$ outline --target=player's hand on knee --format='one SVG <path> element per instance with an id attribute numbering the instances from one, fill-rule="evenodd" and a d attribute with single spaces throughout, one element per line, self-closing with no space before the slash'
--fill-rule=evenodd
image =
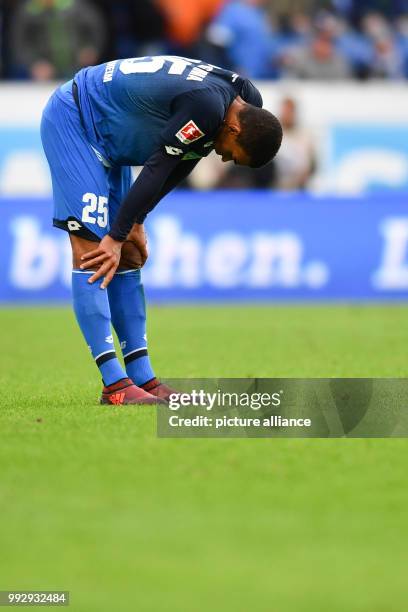
<path id="1" fill-rule="evenodd" d="M 122 243 L 114 240 L 107 234 L 101 241 L 97 249 L 95 249 L 81 256 L 81 269 L 87 269 L 99 266 L 98 270 L 92 275 L 88 281 L 91 284 L 104 276 L 104 279 L 101 285 L 102 289 L 106 288 L 112 279 L 118 267 L 121 257 Z"/>
<path id="2" fill-rule="evenodd" d="M 143 224 L 134 224 L 127 238 L 127 240 L 133 243 L 137 248 L 139 252 L 141 263 L 140 268 L 145 264 L 148 257 L 147 242 L 147 238 L 145 230 Z"/>
<path id="3" fill-rule="evenodd" d="M 146 256 L 143 254 L 141 254 L 137 246 L 133 242 L 126 240 L 123 244 L 120 263 L 119 267 L 124 270 L 129 270 L 133 269 L 137 270 L 142 268 L 146 261 Z"/>

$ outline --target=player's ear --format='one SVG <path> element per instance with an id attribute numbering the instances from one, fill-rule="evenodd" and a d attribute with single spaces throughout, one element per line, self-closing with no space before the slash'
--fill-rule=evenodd
<path id="1" fill-rule="evenodd" d="M 237 136 L 240 132 L 240 126 L 235 123 L 231 123 L 233 124 L 228 124 L 227 128 L 228 128 L 229 133 L 234 136 Z"/>

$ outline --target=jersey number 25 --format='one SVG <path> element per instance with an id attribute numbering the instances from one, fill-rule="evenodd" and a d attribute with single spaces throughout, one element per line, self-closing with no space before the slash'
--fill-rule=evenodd
<path id="1" fill-rule="evenodd" d="M 104 228 L 107 226 L 108 220 L 108 198 L 104 196 L 98 196 L 92 193 L 85 193 L 81 201 L 86 204 L 83 209 L 82 216 L 82 221 L 85 223 L 93 224 L 97 223 L 98 227 Z M 97 216 L 93 215 L 97 212 Z"/>
<path id="2" fill-rule="evenodd" d="M 126 75 L 140 73 L 156 73 L 164 67 L 166 61 L 170 61 L 171 65 L 167 74 L 181 75 L 188 66 L 195 64 L 200 64 L 201 60 L 192 60 L 175 56 L 156 56 L 149 58 L 132 58 L 121 61 L 119 68 L 122 73 Z"/>

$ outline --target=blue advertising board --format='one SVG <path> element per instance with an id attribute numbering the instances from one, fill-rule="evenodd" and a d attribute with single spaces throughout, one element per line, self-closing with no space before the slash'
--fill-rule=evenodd
<path id="1" fill-rule="evenodd" d="M 150 258 L 142 273 L 149 301 L 171 302 L 198 301 L 386 300 L 404 300 L 408 298 L 408 207 L 405 195 L 382 196 L 374 194 L 363 198 L 318 198 L 300 194 L 282 195 L 271 192 L 222 191 L 203 193 L 180 191 L 169 195 L 149 217 L 147 225 Z M 26 303 L 68 301 L 70 296 L 71 258 L 69 242 L 65 233 L 51 227 L 51 201 L 39 199 L 2 199 L 0 203 L 1 216 L 0 241 L 0 301 Z"/>

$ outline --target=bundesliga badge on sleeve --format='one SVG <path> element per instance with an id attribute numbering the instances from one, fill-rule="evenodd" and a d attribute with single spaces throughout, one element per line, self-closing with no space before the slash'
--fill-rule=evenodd
<path id="1" fill-rule="evenodd" d="M 189 144 L 203 137 L 205 132 L 202 132 L 192 119 L 188 122 L 177 132 L 176 137 L 184 144 Z"/>

